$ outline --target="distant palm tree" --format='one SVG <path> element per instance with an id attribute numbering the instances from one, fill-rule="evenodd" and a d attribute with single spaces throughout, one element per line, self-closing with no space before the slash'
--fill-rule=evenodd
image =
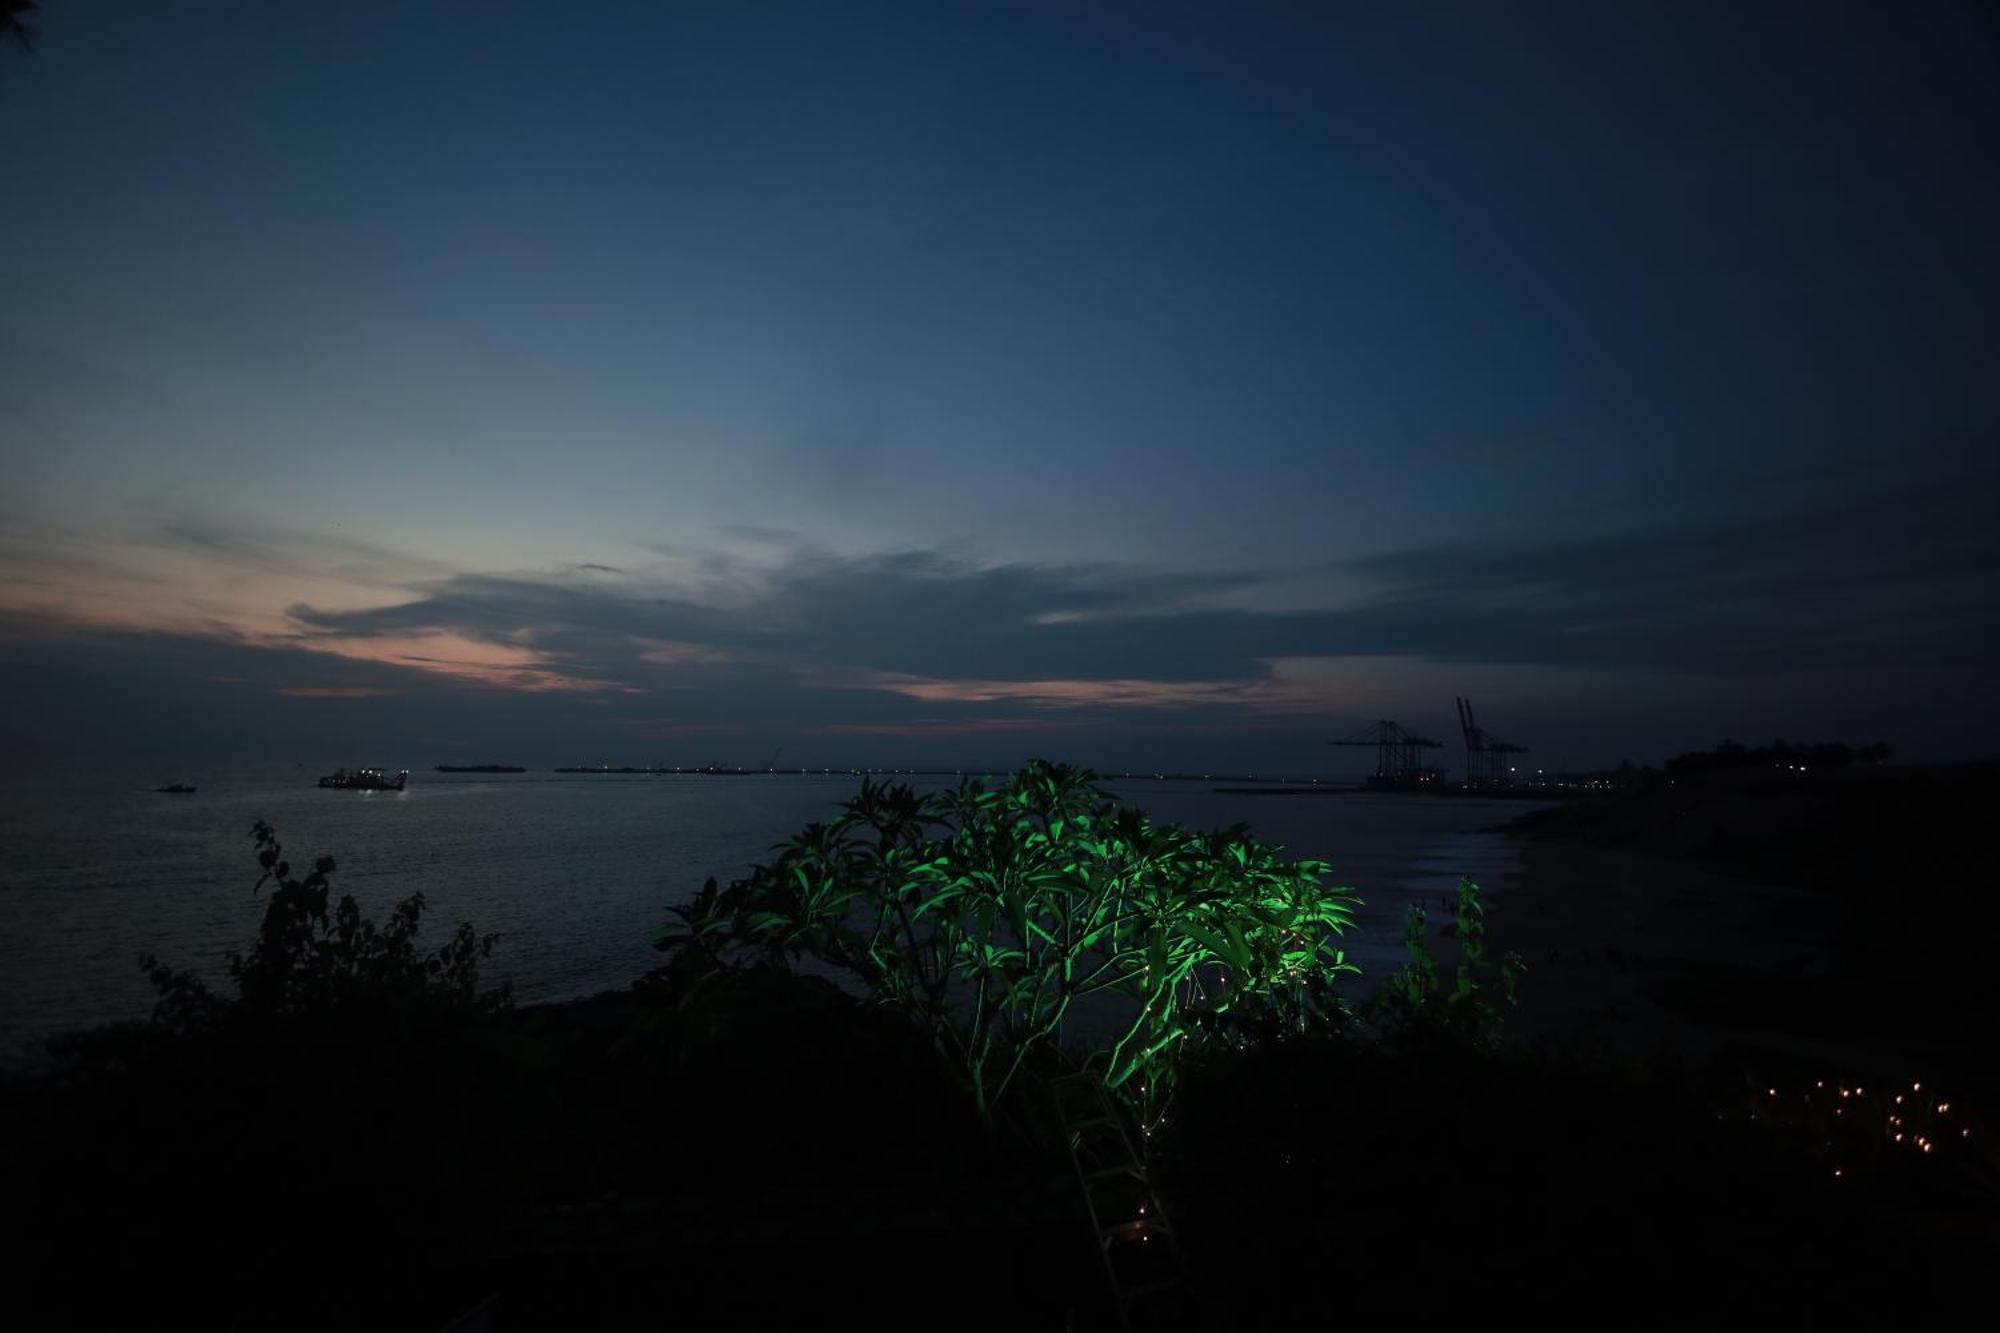
<path id="1" fill-rule="evenodd" d="M 0 0 L 0 45 L 10 41 L 25 51 L 32 50 L 36 30 L 31 15 L 40 8 L 36 0 Z"/>

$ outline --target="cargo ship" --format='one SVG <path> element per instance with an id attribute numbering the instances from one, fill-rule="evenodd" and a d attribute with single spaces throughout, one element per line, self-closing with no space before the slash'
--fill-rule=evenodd
<path id="1" fill-rule="evenodd" d="M 382 769 L 364 768 L 350 772 L 342 768 L 320 778 L 317 785 L 324 789 L 372 791 L 403 791 L 407 780 L 409 770 L 401 770 L 391 777 Z"/>
<path id="2" fill-rule="evenodd" d="M 503 764 L 452 765 L 440 764 L 434 766 L 434 771 L 441 773 L 522 773 L 528 770 L 523 766 Z"/>

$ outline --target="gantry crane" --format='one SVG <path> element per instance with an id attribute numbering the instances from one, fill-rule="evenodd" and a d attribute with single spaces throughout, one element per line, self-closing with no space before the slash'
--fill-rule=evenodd
<path id="1" fill-rule="evenodd" d="M 1414 786 L 1435 780 L 1440 772 L 1423 764 L 1421 750 L 1428 748 L 1442 748 L 1441 742 L 1411 733 L 1393 721 L 1382 720 L 1341 740 L 1327 743 L 1338 746 L 1373 746 L 1377 752 L 1376 768 L 1369 780 L 1369 786 Z"/>
<path id="2" fill-rule="evenodd" d="M 1456 702 L 1465 743 L 1467 786 L 1474 787 L 1506 785 L 1510 780 L 1506 755 L 1527 752 L 1527 747 L 1500 740 L 1478 726 L 1469 699 L 1458 698 Z"/>

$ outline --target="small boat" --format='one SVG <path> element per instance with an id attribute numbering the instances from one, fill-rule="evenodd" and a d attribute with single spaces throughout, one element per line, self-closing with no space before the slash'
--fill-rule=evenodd
<path id="1" fill-rule="evenodd" d="M 342 768 L 320 778 L 317 785 L 323 789 L 357 790 L 362 791 L 403 791 L 407 780 L 409 770 L 400 770 L 392 777 L 384 770 L 372 768 L 362 768 L 350 772 Z"/>
<path id="2" fill-rule="evenodd" d="M 197 786 L 191 785 L 174 783 L 159 786 L 153 789 L 156 793 L 165 794 L 193 794 L 197 793 Z"/>

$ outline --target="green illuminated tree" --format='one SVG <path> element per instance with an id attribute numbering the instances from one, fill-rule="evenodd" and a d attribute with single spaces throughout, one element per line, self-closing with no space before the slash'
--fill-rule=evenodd
<path id="1" fill-rule="evenodd" d="M 744 880 L 719 891 L 712 879 L 655 941 L 674 957 L 665 972 L 693 988 L 713 969 L 801 963 L 833 971 L 924 1027 L 988 1119 L 1025 1074 L 1086 1067 L 1151 1121 L 1164 1109 L 1181 1062 L 1197 1048 L 1346 1021 L 1336 981 L 1355 970 L 1336 943 L 1352 921 L 1353 893 L 1323 884 L 1326 864 L 1288 860 L 1240 826 L 1208 834 L 1151 822 L 1139 811 L 1115 806 L 1088 772 L 1037 761 L 995 789 L 971 779 L 952 791 L 921 796 L 907 786 L 867 782 L 834 821 L 808 827 Z"/>

